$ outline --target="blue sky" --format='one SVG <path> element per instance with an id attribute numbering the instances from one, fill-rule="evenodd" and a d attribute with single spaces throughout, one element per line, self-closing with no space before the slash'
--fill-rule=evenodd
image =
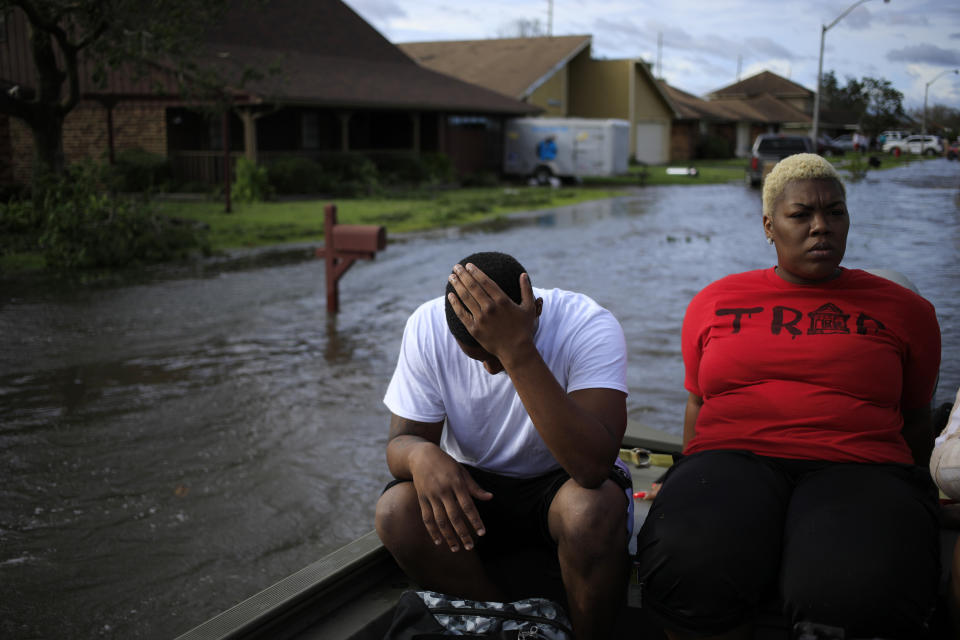
<path id="1" fill-rule="evenodd" d="M 594 57 L 639 58 L 656 65 L 659 57 L 659 74 L 674 86 L 700 96 L 738 80 L 762 70 L 771 70 L 813 90 L 816 83 L 821 27 L 836 20 L 855 0 L 669 0 L 553 0 L 552 34 L 557 35 L 592 34 Z M 906 108 L 922 107 L 926 89 L 929 103 L 960 108 L 960 75 L 952 73 L 960 67 L 960 0 L 867 0 L 826 31 L 823 71 L 833 70 L 840 81 L 867 76 L 888 79 L 903 95 Z M 472 3 L 441 0 L 344 0 L 392 42 L 481 39 L 501 36 L 520 20 L 537 20 L 546 28 L 550 0 L 480 0 Z"/>

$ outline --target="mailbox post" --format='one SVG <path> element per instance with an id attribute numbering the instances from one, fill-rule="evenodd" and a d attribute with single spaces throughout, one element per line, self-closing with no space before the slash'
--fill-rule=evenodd
<path id="1" fill-rule="evenodd" d="M 316 249 L 316 256 L 325 258 L 326 291 L 328 313 L 337 313 L 339 308 L 338 281 L 357 259 L 373 259 L 377 252 L 386 248 L 386 232 L 384 226 L 372 225 L 339 225 L 336 221 L 336 206 L 328 203 L 324 210 L 325 247 Z"/>

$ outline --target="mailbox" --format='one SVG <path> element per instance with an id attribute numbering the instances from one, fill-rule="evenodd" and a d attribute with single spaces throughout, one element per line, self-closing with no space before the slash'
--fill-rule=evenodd
<path id="1" fill-rule="evenodd" d="M 374 225 L 348 225 L 338 224 L 332 227 L 332 249 L 336 252 L 350 252 L 373 253 L 386 249 L 386 227 Z"/>
<path id="2" fill-rule="evenodd" d="M 316 249 L 316 256 L 324 258 L 325 264 L 327 307 L 329 313 L 336 313 L 339 307 L 338 281 L 357 259 L 374 259 L 377 252 L 386 248 L 386 227 L 374 225 L 337 225 L 336 205 L 327 204 L 324 211 L 324 227 L 326 247 Z"/>

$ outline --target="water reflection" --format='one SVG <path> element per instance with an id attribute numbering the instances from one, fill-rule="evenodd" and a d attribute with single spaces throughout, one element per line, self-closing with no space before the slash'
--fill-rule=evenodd
<path id="1" fill-rule="evenodd" d="M 678 329 L 687 303 L 699 289 L 723 274 L 772 265 L 776 254 L 762 239 L 759 194 L 738 185 L 644 188 L 631 197 L 556 209 L 465 228 L 399 237 L 373 261 L 356 264 L 341 282 L 341 314 L 326 314 L 322 267 L 305 248 L 139 273 L 120 283 L 47 288 L 3 286 L 0 310 L 0 463 L 6 471 L 0 493 L 0 577 L 6 591 L 0 605 L 0 636 L 170 638 L 371 529 L 373 503 L 387 477 L 384 454 L 388 416 L 380 400 L 393 369 L 404 322 L 418 304 L 442 293 L 450 265 L 473 251 L 495 249 L 518 255 L 537 286 L 582 290 L 613 311 L 624 326 L 629 346 L 630 418 L 679 432 L 684 397 Z M 958 164 L 937 160 L 872 175 L 848 188 L 852 218 L 846 266 L 892 268 L 905 273 L 936 306 L 945 337 L 938 401 L 948 400 L 960 384 L 960 219 L 957 214 Z"/>

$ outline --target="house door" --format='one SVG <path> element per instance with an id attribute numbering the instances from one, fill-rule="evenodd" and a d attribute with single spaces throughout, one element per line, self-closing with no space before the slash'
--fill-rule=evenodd
<path id="1" fill-rule="evenodd" d="M 665 125 L 658 123 L 635 123 L 636 150 L 634 155 L 638 161 L 648 164 L 663 164 L 667 162 L 666 147 L 665 143 L 666 137 Z"/>

